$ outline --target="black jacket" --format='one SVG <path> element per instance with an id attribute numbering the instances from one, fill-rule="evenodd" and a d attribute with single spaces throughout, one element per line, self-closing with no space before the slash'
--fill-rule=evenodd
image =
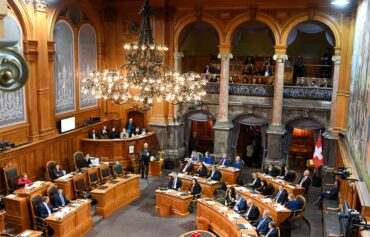
<path id="1" fill-rule="evenodd" d="M 208 171 L 206 167 L 202 167 L 200 171 L 199 169 L 197 172 L 197 175 L 200 177 L 206 177 L 207 175 L 207 171 Z"/>
<path id="2" fill-rule="evenodd" d="M 256 189 L 260 187 L 261 185 L 261 180 L 258 176 L 256 179 L 252 181 L 251 185 L 248 186 L 252 188 L 252 189 Z M 254 182 L 255 181 L 257 182 Z"/>
<path id="3" fill-rule="evenodd" d="M 264 173 L 267 175 L 271 175 L 269 176 L 275 177 L 279 175 L 279 170 L 275 167 L 274 166 L 270 172 L 267 167 L 264 171 Z"/>
<path id="4" fill-rule="evenodd" d="M 220 172 L 217 170 L 216 169 L 214 173 L 212 177 L 211 174 L 212 176 L 212 169 L 208 174 L 208 178 L 210 178 L 215 181 L 219 181 L 221 180 L 221 176 L 222 176 Z"/>
<path id="5" fill-rule="evenodd" d="M 194 169 L 194 165 L 192 164 L 191 164 L 188 166 L 186 171 L 184 171 L 184 170 L 187 165 L 187 163 L 185 164 L 184 165 L 181 170 L 181 173 L 188 172 L 186 173 L 191 174 Z"/>
<path id="6" fill-rule="evenodd" d="M 284 177 L 283 179 L 288 182 L 293 182 L 295 179 L 296 178 L 296 174 L 292 172 L 288 171 L 284 176 Z"/>
<path id="7" fill-rule="evenodd" d="M 56 169 L 54 169 L 53 172 L 53 179 L 58 179 L 60 177 L 64 176 L 64 174 L 62 170 L 59 170 L 59 171 Z"/>
<path id="8" fill-rule="evenodd" d="M 202 189 L 202 188 L 199 183 L 196 183 L 194 187 L 193 186 L 193 189 L 191 185 L 189 192 L 190 191 L 193 196 L 194 196 L 201 193 Z"/>
<path id="9" fill-rule="evenodd" d="M 276 201 L 275 199 L 279 193 L 281 191 L 279 190 L 273 195 L 272 199 L 273 199 L 277 202 L 282 204 L 285 203 L 288 197 L 288 192 L 286 190 L 282 190 L 281 194 L 280 195 Z"/>
<path id="10" fill-rule="evenodd" d="M 148 165 L 150 161 L 150 157 L 152 156 L 152 150 L 148 148 L 149 149 L 145 149 L 143 148 L 139 153 L 139 157 L 140 161 L 144 163 L 146 165 Z"/>
<path id="11" fill-rule="evenodd" d="M 270 230 L 269 229 L 265 236 L 266 237 L 278 237 L 278 233 L 276 228 L 275 228 L 269 233 Z"/>
<path id="12" fill-rule="evenodd" d="M 177 176 L 177 181 L 175 189 L 173 186 L 174 184 L 174 178 L 171 178 L 171 179 L 168 186 L 169 189 L 173 189 L 177 190 L 182 187 L 182 182 L 180 178 L 178 177 Z"/>
<path id="13" fill-rule="evenodd" d="M 303 182 L 301 186 L 306 189 L 308 189 L 311 184 L 312 181 L 310 177 L 308 176 L 304 182 Z M 305 176 L 302 176 L 297 183 L 299 185 L 300 185 L 302 180 Z"/>
<path id="14" fill-rule="evenodd" d="M 251 220 L 253 221 L 258 219 L 260 214 L 258 207 L 254 205 L 252 205 L 249 209 L 248 207 L 245 213 L 245 217 L 247 220 Z M 250 211 L 248 210 L 251 209 Z"/>

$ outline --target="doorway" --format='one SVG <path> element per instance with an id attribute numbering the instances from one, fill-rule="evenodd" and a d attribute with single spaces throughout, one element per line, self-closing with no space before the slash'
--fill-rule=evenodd
<path id="1" fill-rule="evenodd" d="M 237 143 L 236 151 L 236 155 L 239 155 L 243 160 L 245 164 L 249 167 L 253 167 L 257 168 L 261 166 L 262 161 L 263 153 L 262 141 L 261 126 L 257 125 L 248 125 L 240 124 L 240 132 L 239 137 Z"/>

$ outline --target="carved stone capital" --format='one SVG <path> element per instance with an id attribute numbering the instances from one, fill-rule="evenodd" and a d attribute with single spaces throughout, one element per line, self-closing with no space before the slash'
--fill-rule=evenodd
<path id="1" fill-rule="evenodd" d="M 334 56 L 332 58 L 332 62 L 333 60 L 334 64 L 339 65 L 341 62 L 341 56 L 339 55 Z"/>
<path id="2" fill-rule="evenodd" d="M 27 5 L 28 4 L 32 3 L 34 7 L 35 10 L 45 10 L 47 6 L 46 0 L 26 0 Z"/>
<path id="3" fill-rule="evenodd" d="M 273 56 L 273 60 L 274 60 L 278 63 L 285 63 L 285 62 L 288 58 L 289 57 L 285 54 L 276 54 Z"/>
<path id="4" fill-rule="evenodd" d="M 229 60 L 233 58 L 233 57 L 232 53 L 226 52 L 222 52 L 218 54 L 218 58 L 222 60 L 221 61 Z"/>
<path id="5" fill-rule="evenodd" d="M 180 60 L 184 57 L 184 53 L 182 52 L 174 52 L 173 55 L 174 55 L 174 59 L 176 60 Z"/>

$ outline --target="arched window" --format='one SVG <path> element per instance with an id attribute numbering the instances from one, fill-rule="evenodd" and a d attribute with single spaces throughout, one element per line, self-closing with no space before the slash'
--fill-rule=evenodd
<path id="1" fill-rule="evenodd" d="M 56 23 L 54 30 L 55 48 L 56 48 L 55 59 L 54 79 L 55 101 L 55 114 L 60 114 L 68 112 L 76 111 L 75 94 L 75 79 L 74 72 L 75 68 L 74 59 L 74 38 L 72 29 L 66 21 L 61 20 Z"/>
<path id="2" fill-rule="evenodd" d="M 25 96 L 24 87 L 14 92 L 6 92 L 0 91 L 0 127 L 3 127 L 12 125 L 26 122 Z M 22 54 L 22 30 L 19 24 L 15 18 L 12 15 L 8 15 L 3 18 L 3 22 L 4 38 L 11 40 L 18 41 L 18 44 L 13 48 Z"/>
<path id="3" fill-rule="evenodd" d="M 97 49 L 96 34 L 92 26 L 88 24 L 84 24 L 80 29 L 79 33 L 78 42 L 78 50 L 79 72 L 79 81 L 80 89 L 79 87 L 80 103 L 80 109 L 83 109 L 95 106 L 97 105 L 97 100 L 93 95 L 89 94 L 85 94 L 81 92 L 82 84 L 82 80 L 92 71 L 96 70 L 97 66 Z"/>

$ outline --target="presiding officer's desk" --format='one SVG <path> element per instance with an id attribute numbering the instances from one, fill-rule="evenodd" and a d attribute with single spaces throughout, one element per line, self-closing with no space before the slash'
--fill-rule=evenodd
<path id="1" fill-rule="evenodd" d="M 226 184 L 231 185 L 235 184 L 236 183 L 236 179 L 240 176 L 240 169 L 234 168 L 234 167 L 216 166 L 216 169 L 222 174 L 222 178 L 221 178 Z M 194 172 L 196 172 L 199 168 L 201 166 L 200 162 L 194 162 Z M 205 166 L 207 167 L 208 173 L 211 169 L 211 166 L 206 164 Z"/>
<path id="2" fill-rule="evenodd" d="M 105 218 L 109 216 L 117 210 L 126 205 L 140 196 L 140 187 L 139 176 L 135 174 L 128 174 L 122 177 L 119 177 L 111 181 L 106 183 L 99 187 L 92 190 L 91 195 L 97 200 L 96 211 L 97 214 L 102 216 Z"/>
<path id="3" fill-rule="evenodd" d="M 93 219 L 91 214 L 90 207 L 91 200 L 79 199 L 72 202 L 68 205 L 64 207 L 57 212 L 53 213 L 44 220 L 54 231 L 53 236 L 58 237 L 67 237 L 82 236 L 88 232 L 92 228 L 93 224 Z"/>
<path id="4" fill-rule="evenodd" d="M 296 196 L 299 195 L 303 194 L 305 190 L 304 188 L 294 184 L 290 182 L 285 181 L 280 179 L 275 178 L 271 176 L 263 174 L 264 173 L 259 173 L 258 176 L 261 180 L 264 180 L 269 184 L 273 185 L 275 190 L 278 190 L 279 187 L 282 183 L 284 186 L 284 188 L 288 193 L 293 194 Z"/>
<path id="5" fill-rule="evenodd" d="M 192 201 L 193 197 L 191 194 L 170 189 L 157 189 L 156 192 L 156 208 L 159 209 L 164 205 L 169 207 L 170 212 L 181 216 L 185 216 L 189 214 L 188 208 L 191 201 Z"/>
<path id="6" fill-rule="evenodd" d="M 197 213 L 196 222 L 199 230 L 201 225 L 208 225 L 209 228 L 220 236 L 225 237 L 236 237 L 247 236 L 258 236 L 257 232 L 252 228 L 251 224 L 237 213 L 227 207 L 216 201 L 208 199 L 198 199 L 197 204 Z"/>
<path id="7" fill-rule="evenodd" d="M 137 172 L 139 165 L 137 153 L 143 148 L 144 143 L 148 143 L 150 148 L 152 148 L 151 145 L 155 144 L 155 133 L 149 132 L 146 134 L 133 137 L 125 139 L 93 139 L 85 138 L 81 139 L 81 146 L 84 154 L 90 153 L 89 154 L 94 157 L 99 157 L 100 160 L 106 162 L 118 162 L 125 168 L 133 168 Z"/>
<path id="8" fill-rule="evenodd" d="M 264 210 L 269 210 L 271 218 L 275 221 L 276 225 L 278 226 L 283 222 L 288 219 L 291 214 L 291 210 L 278 203 L 277 203 L 270 198 L 268 198 L 261 194 L 256 193 L 258 192 L 253 191 L 241 186 L 235 186 L 235 190 L 242 196 L 247 200 L 247 199 L 251 199 L 253 201 L 254 205 L 258 206 L 262 214 Z"/>

